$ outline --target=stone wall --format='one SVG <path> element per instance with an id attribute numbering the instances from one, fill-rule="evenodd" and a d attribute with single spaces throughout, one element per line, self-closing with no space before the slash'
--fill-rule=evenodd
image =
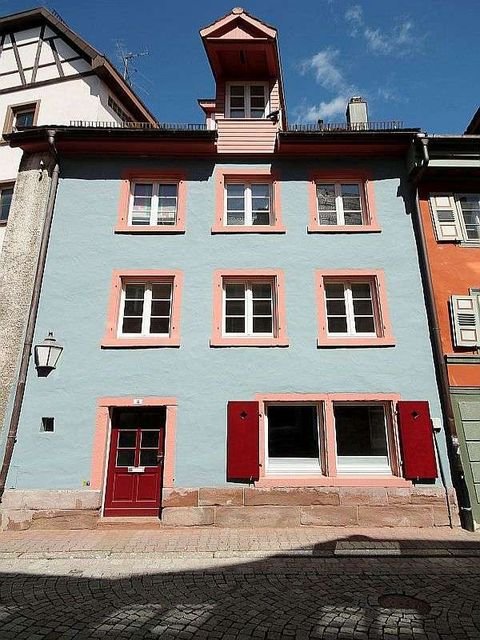
<path id="1" fill-rule="evenodd" d="M 3 246 L 0 257 L 0 432 L 5 421 L 10 394 L 17 372 L 31 300 L 41 238 L 51 182 L 52 159 L 48 154 L 32 154 L 23 158 L 15 185 L 15 189 Z"/>
<path id="2" fill-rule="evenodd" d="M 367 488 L 345 487 L 327 488 L 323 487 L 287 488 L 233 488 L 164 489 L 162 514 L 157 526 L 211 526 L 231 528 L 292 527 L 310 526 L 367 527 L 425 527 L 450 526 L 444 490 L 437 488 Z M 60 528 L 95 528 L 100 525 L 122 526 L 128 524 L 135 527 L 135 518 L 125 519 L 100 518 L 101 492 L 89 490 L 44 491 L 8 490 L 5 494 L 1 512 L 1 529 Z M 454 493 L 450 489 L 449 496 L 453 526 L 459 526 L 458 509 Z M 136 521 L 139 528 L 147 525 L 141 518 Z"/>

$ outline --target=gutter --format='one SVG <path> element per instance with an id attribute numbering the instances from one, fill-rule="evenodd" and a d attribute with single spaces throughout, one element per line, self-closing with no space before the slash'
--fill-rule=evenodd
<path id="1" fill-rule="evenodd" d="M 10 419 L 3 460 L 0 472 L 0 502 L 2 501 L 12 457 L 17 437 L 18 428 L 25 390 L 27 376 L 32 349 L 34 333 L 38 311 L 41 289 L 47 254 L 59 177 L 59 160 L 55 142 L 55 130 L 49 130 L 48 135 L 48 143 L 55 161 L 51 176 L 51 180 L 44 223 L 43 227 L 33 288 L 22 353 L 19 372 L 15 390 L 14 401 Z"/>
<path id="2" fill-rule="evenodd" d="M 130 128 L 116 127 L 87 127 L 43 125 L 22 128 L 15 132 L 2 136 L 13 148 L 20 147 L 25 143 L 34 142 L 46 142 L 53 130 L 57 141 L 59 147 L 63 141 L 93 140 L 99 142 L 106 140 L 131 140 L 136 138 L 139 142 L 161 140 L 176 141 L 180 139 L 205 141 L 214 143 L 217 137 L 217 131 L 205 129 L 169 129 L 160 127 L 144 129 L 134 127 Z"/>
<path id="3" fill-rule="evenodd" d="M 422 152 L 422 160 L 419 169 L 414 176 L 410 172 L 410 177 L 414 186 L 415 200 L 414 214 L 412 218 L 424 290 L 426 307 L 438 387 L 440 392 L 440 398 L 444 423 L 446 427 L 446 437 L 447 449 L 452 475 L 452 480 L 456 490 L 462 527 L 469 531 L 475 531 L 471 504 L 459 450 L 459 445 L 456 427 L 450 395 L 450 387 L 448 377 L 448 372 L 442 348 L 438 317 L 435 304 L 434 291 L 426 244 L 424 229 L 421 215 L 418 188 L 418 184 L 426 171 L 430 160 L 428 146 L 429 138 L 422 134 L 416 134 L 413 143 L 420 140 Z"/>

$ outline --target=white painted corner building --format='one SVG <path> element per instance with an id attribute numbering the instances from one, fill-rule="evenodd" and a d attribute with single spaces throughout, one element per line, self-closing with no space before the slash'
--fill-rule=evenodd
<path id="1" fill-rule="evenodd" d="M 9 212 L 16 178 L 22 154 L 22 150 L 10 148 L 3 136 L 21 127 L 48 125 L 68 125 L 75 121 L 116 122 L 129 121 L 155 123 L 155 118 L 105 56 L 100 53 L 74 32 L 55 14 L 44 8 L 37 8 L 0 18 L 0 124 L 1 128 L 0 149 L 0 249 L 7 233 Z"/>

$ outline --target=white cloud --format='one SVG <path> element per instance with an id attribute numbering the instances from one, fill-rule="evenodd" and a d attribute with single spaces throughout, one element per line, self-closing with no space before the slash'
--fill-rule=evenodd
<path id="1" fill-rule="evenodd" d="M 310 104 L 305 101 L 294 110 L 297 121 L 310 122 L 315 122 L 320 119 L 331 118 L 344 114 L 349 97 L 359 92 L 349 83 L 339 63 L 340 51 L 336 49 L 328 48 L 318 52 L 309 58 L 302 61 L 299 66 L 301 75 L 312 73 L 318 85 L 335 95 L 329 99 L 323 100 L 317 104 Z"/>
<path id="2" fill-rule="evenodd" d="M 385 102 L 402 103 L 408 103 L 408 98 L 404 95 L 400 93 L 394 88 L 390 86 L 384 87 L 378 87 L 376 93 L 376 97 Z"/>
<path id="3" fill-rule="evenodd" d="M 359 5 L 353 5 L 344 14 L 345 20 L 351 27 L 350 36 L 355 37 L 361 34 L 364 38 L 369 50 L 378 55 L 393 55 L 401 57 L 411 54 L 418 49 L 424 38 L 414 33 L 414 24 L 409 19 L 401 22 L 386 30 L 369 25 L 365 21 L 362 7 Z"/>
<path id="4" fill-rule="evenodd" d="M 387 54 L 391 52 L 391 41 L 377 29 L 374 30 L 368 27 L 364 31 L 364 36 L 367 42 L 367 45 L 370 50 L 376 53 L 383 54 Z"/>
<path id="5" fill-rule="evenodd" d="M 336 62 L 340 51 L 328 48 L 317 53 L 310 58 L 303 60 L 300 64 L 300 72 L 304 74 L 311 70 L 314 73 L 316 81 L 325 88 L 332 90 L 339 90 L 345 88 L 346 84 L 343 74 Z"/>
<path id="6" fill-rule="evenodd" d="M 339 95 L 328 101 L 322 101 L 317 105 L 311 105 L 305 104 L 301 105 L 295 109 L 295 114 L 297 121 L 308 122 L 315 122 L 320 119 L 331 118 L 338 115 L 342 115 L 345 113 L 348 97 L 344 95 Z"/>
<path id="7" fill-rule="evenodd" d="M 345 12 L 345 19 L 350 23 L 351 29 L 351 34 L 354 38 L 356 36 L 359 30 L 363 25 L 363 11 L 361 5 L 354 5 Z"/>

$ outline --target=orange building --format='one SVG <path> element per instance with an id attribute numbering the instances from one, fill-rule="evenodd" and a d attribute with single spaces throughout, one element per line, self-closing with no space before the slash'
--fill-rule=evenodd
<path id="1" fill-rule="evenodd" d="M 480 125 L 480 118 L 474 118 L 465 136 L 426 136 L 418 134 L 412 156 L 411 176 L 417 186 L 417 238 L 420 252 L 424 259 L 424 283 L 429 310 L 432 341 L 437 358 L 437 372 L 440 388 L 443 393 L 444 413 L 450 428 L 450 458 L 459 493 L 464 522 L 471 527 L 480 526 L 480 156 L 480 135 L 475 135 Z"/>

